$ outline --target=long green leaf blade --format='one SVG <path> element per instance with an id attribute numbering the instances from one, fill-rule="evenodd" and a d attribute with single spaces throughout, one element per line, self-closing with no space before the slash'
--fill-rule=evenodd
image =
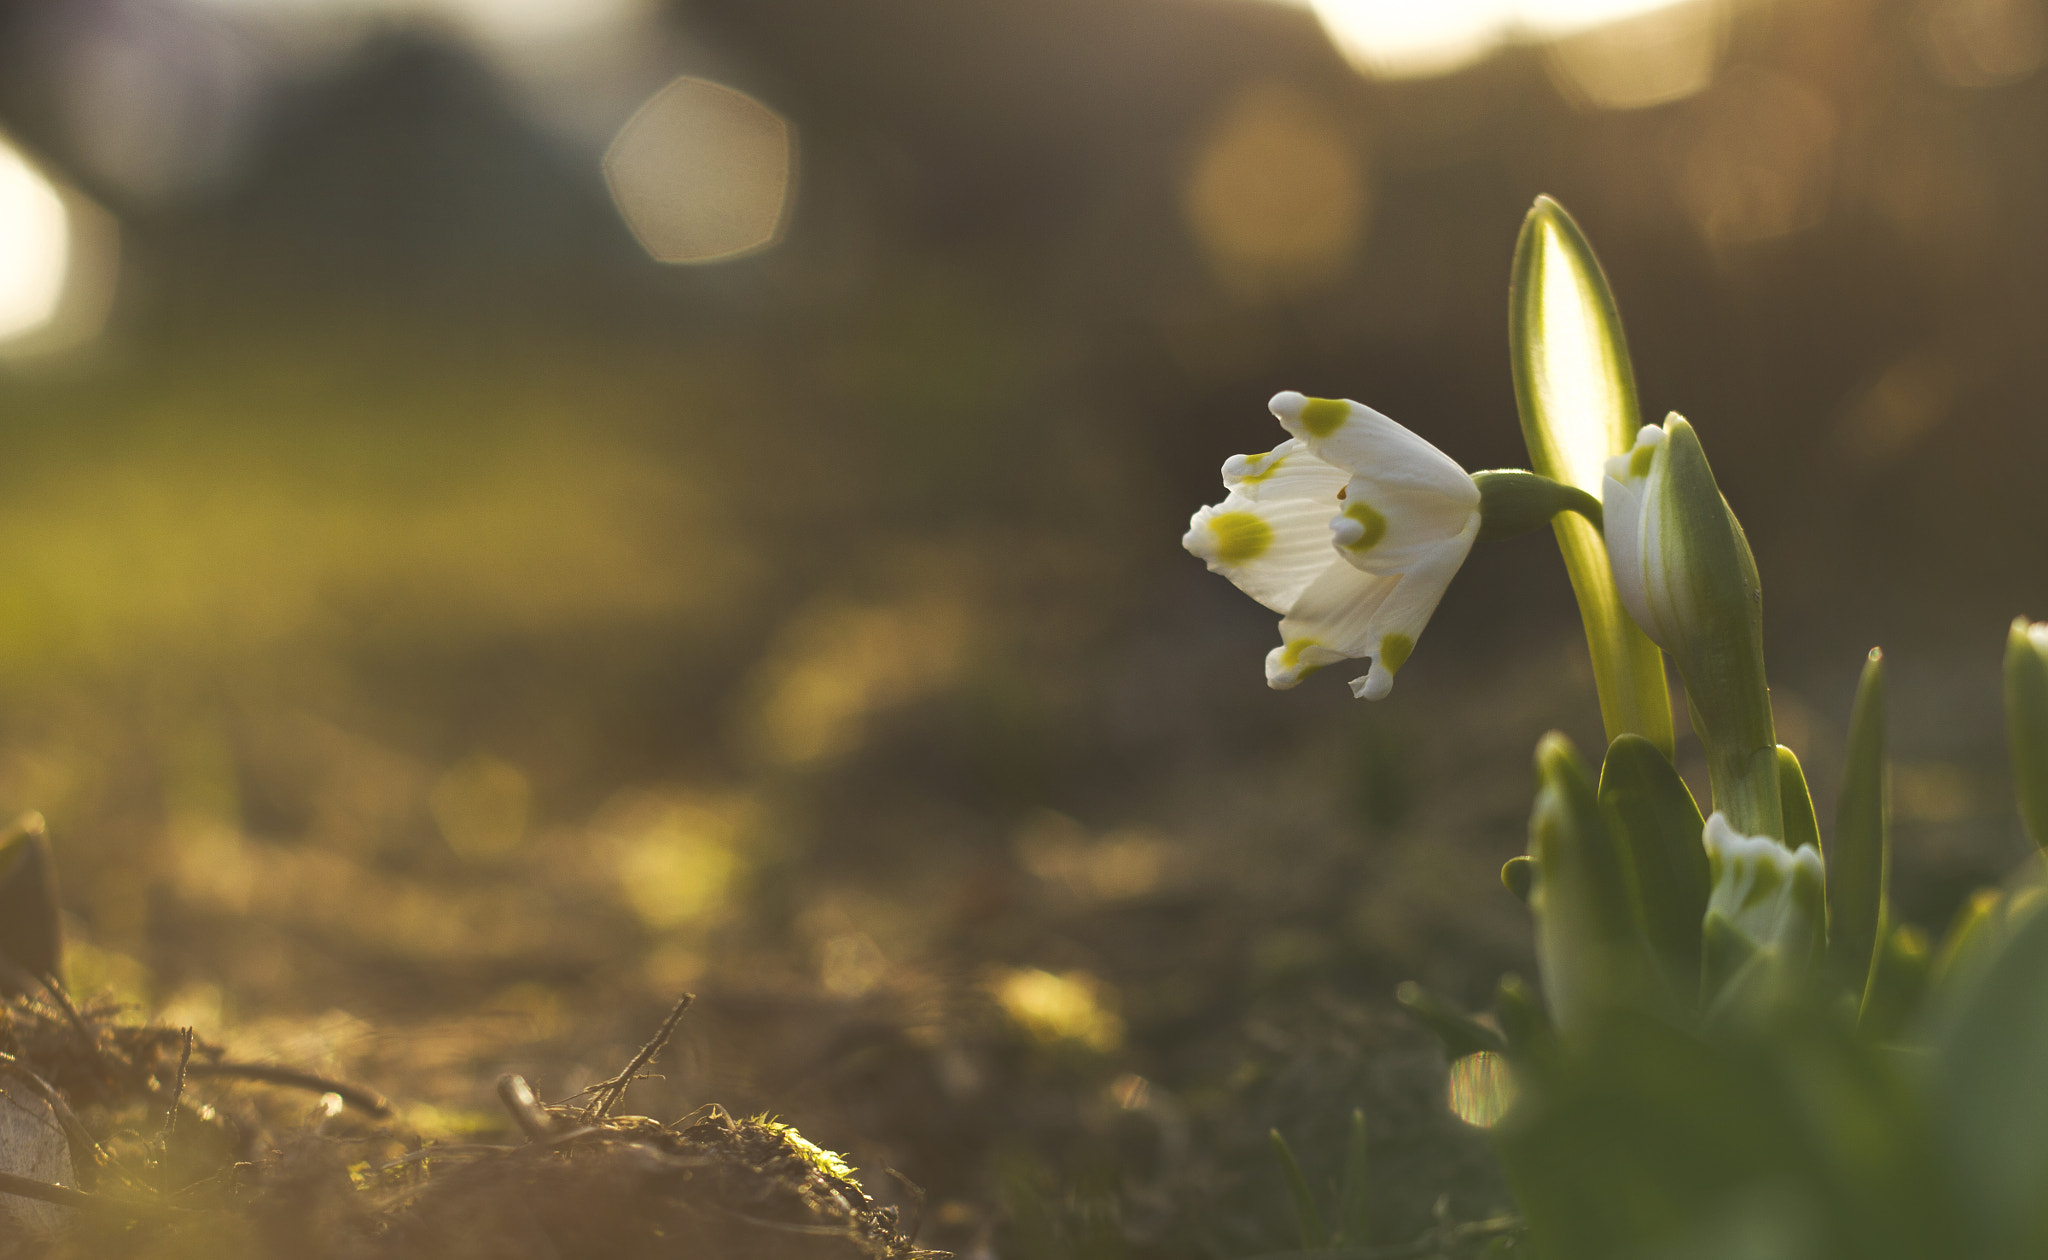
<path id="1" fill-rule="evenodd" d="M 1531 821 L 1531 853 L 1538 867 L 1530 902 L 1543 987 L 1553 1020 L 1566 1039 L 1584 1033 L 1603 1010 L 1653 1007 L 1663 989 L 1656 959 L 1644 937 L 1631 890 L 1626 857 L 1593 784 L 1568 739 L 1553 731 L 1540 742 L 1536 757 L 1540 786 Z"/>
<path id="2" fill-rule="evenodd" d="M 1557 202 L 1540 196 L 1524 221 L 1513 265 L 1510 296 L 1510 351 L 1521 425 L 1535 472 L 1600 496 L 1606 458 L 1629 450 L 1640 422 L 1633 370 L 1616 308 L 1605 276 L 1579 228 Z M 1670 756 L 1674 746 L 1673 722 L 1661 655 L 1620 605 L 1600 533 L 1574 513 L 1557 516 L 1554 527 L 1584 622 L 1608 739 L 1630 732 L 1642 736 Z"/>
<path id="3" fill-rule="evenodd" d="M 1804 845 L 1811 845 L 1818 851 L 1823 849 L 1816 812 L 1808 784 L 1797 758 L 1791 749 L 1781 744 L 1775 748 L 1785 834 L 1783 841 L 1786 846 L 1795 850 Z"/>
<path id="4" fill-rule="evenodd" d="M 2005 702 L 2010 754 L 2019 808 L 2026 830 L 2036 845 L 2048 851 L 2048 665 L 2025 617 L 2015 621 L 2009 634 L 2004 673 Z"/>
<path id="5" fill-rule="evenodd" d="M 1368 1201 L 1370 1188 L 1368 1132 L 1363 1110 L 1354 1109 L 1351 1115 L 1350 1129 L 1338 1200 L 1338 1232 L 1333 1241 L 1346 1247 L 1363 1249 L 1368 1243 L 1369 1219 Z"/>
<path id="6" fill-rule="evenodd" d="M 1881 650 L 1871 649 L 1863 671 L 1852 710 L 1843 785 L 1836 818 L 1834 840 L 1826 854 L 1828 958 L 1831 972 L 1860 1002 L 1867 992 L 1885 919 L 1890 863 L 1890 847 L 1885 755 L 1886 691 Z"/>
<path id="7" fill-rule="evenodd" d="M 2048 915 L 2035 906 L 2007 917 L 1976 974 L 1956 977 L 1935 999 L 1932 1111 L 1944 1129 L 1943 1154 L 1954 1172 L 1953 1185 L 1961 1201 L 1957 1219 L 1979 1235 L 1959 1241 L 1954 1253 L 1985 1256 L 2036 1256 L 2048 1240 L 2048 1211 L 2039 1190 L 2048 1180 L 2048 1091 L 2041 1088 L 2041 1064 L 2048 1059 L 2048 1005 L 2040 997 L 2048 988 Z"/>
<path id="8" fill-rule="evenodd" d="M 1269 1139 L 1290 1193 L 1296 1215 L 1302 1251 L 1322 1250 L 1328 1243 L 1328 1236 L 1313 1193 L 1292 1150 L 1279 1130 L 1275 1128 L 1269 1131 Z"/>
<path id="9" fill-rule="evenodd" d="M 1458 1009 L 1413 981 L 1406 981 L 1397 987 L 1395 996 L 1398 1004 L 1439 1038 L 1449 1059 L 1455 1060 L 1480 1051 L 1503 1052 L 1507 1046 L 1501 1034 Z"/>

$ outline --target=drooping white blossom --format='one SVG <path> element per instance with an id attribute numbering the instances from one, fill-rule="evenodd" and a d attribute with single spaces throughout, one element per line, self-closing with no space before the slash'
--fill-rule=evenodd
<path id="1" fill-rule="evenodd" d="M 1287 689 L 1318 668 L 1346 659 L 1371 657 L 1370 671 L 1350 684 L 1356 696 L 1383 698 L 1480 531 L 1480 492 L 1467 472 L 1432 445 L 1387 417 L 1355 402 L 1308 398 L 1291 391 L 1275 395 L 1269 407 L 1291 437 L 1263 455 L 1233 457 L 1224 466 L 1225 500 L 1195 512 L 1182 544 L 1211 568 L 1281 616 L 1281 643 L 1265 660 L 1269 686 Z"/>

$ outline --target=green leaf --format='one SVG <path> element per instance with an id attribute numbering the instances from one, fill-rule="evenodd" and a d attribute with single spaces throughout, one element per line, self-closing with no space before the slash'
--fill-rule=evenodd
<path id="1" fill-rule="evenodd" d="M 1414 982 L 1408 981 L 1398 985 L 1395 996 L 1398 1003 L 1440 1039 L 1449 1058 L 1454 1060 L 1478 1051 L 1502 1052 L 1507 1048 L 1500 1034 L 1444 1001 Z"/>
<path id="2" fill-rule="evenodd" d="M 1552 1052 L 1555 1042 L 1553 1031 L 1541 1002 L 1522 978 L 1513 972 L 1501 975 L 1497 988 L 1495 1009 L 1511 1059 L 1523 1061 L 1541 1061 Z"/>
<path id="3" fill-rule="evenodd" d="M 1999 889 L 1984 888 L 1976 891 L 1955 913 L 1933 958 L 1930 969 L 1930 983 L 1937 987 L 1947 984 L 1951 975 L 1967 971 L 1993 932 L 2004 898 Z"/>
<path id="4" fill-rule="evenodd" d="M 1851 717 L 1842 789 L 1836 817 L 1834 842 L 1826 854 L 1828 959 L 1830 972 L 1861 1003 L 1866 1001 L 1877 962 L 1878 944 L 1886 926 L 1890 855 L 1886 757 L 1886 688 L 1881 650 L 1871 649 L 1862 673 Z"/>
<path id="5" fill-rule="evenodd" d="M 2004 695 L 2011 762 L 2020 812 L 2025 828 L 2038 847 L 2048 850 L 2048 662 L 2035 642 L 2025 617 L 2014 622 L 2009 633 L 2004 672 Z"/>
<path id="6" fill-rule="evenodd" d="M 1822 1260 L 1905 1260 L 1985 1254 L 1940 1246 L 1947 1232 L 1918 1100 L 1891 1055 L 1854 1037 L 1824 1008 L 1796 1003 L 1763 1022 L 1715 1028 L 1623 1011 L 1605 1014 L 1579 1053 L 1564 1058 L 1521 1097 L 1494 1140 L 1539 1254 L 1561 1260 Z M 1761 1212 L 1779 1228 L 1734 1228 Z"/>
<path id="7" fill-rule="evenodd" d="M 1701 973 L 1701 925 L 1712 883 L 1709 861 L 1701 839 L 1704 821 L 1689 789 L 1668 758 L 1644 737 L 1623 734 L 1611 744 L 1601 770 L 1598 798 L 1616 816 L 1628 863 L 1636 910 L 1644 933 L 1674 991 L 1690 1003 L 1697 999 Z"/>
<path id="8" fill-rule="evenodd" d="M 1823 851 L 1816 813 L 1806 778 L 1796 756 L 1789 747 L 1781 744 L 1775 747 L 1779 789 L 1785 828 L 1784 845 L 1795 850 L 1804 845 L 1811 845 L 1818 851 Z"/>
<path id="9" fill-rule="evenodd" d="M 40 813 L 26 813 L 0 833 L 0 995 L 15 995 L 36 990 L 43 978 L 58 973 L 62 956 L 61 920 L 52 861 Z"/>
<path id="10" fill-rule="evenodd" d="M 1369 1221 L 1368 1197 L 1370 1187 L 1368 1134 L 1363 1110 L 1354 1109 L 1351 1115 L 1350 1131 L 1338 1196 L 1338 1232 L 1332 1241 L 1354 1249 L 1367 1246 Z"/>
<path id="11" fill-rule="evenodd" d="M 1532 890 L 1535 877 L 1534 860 L 1525 855 L 1518 855 L 1507 860 L 1501 870 L 1501 879 L 1504 887 L 1520 900 L 1526 903 Z"/>
<path id="12" fill-rule="evenodd" d="M 1269 1131 L 1269 1139 L 1291 1195 L 1303 1252 L 1319 1250 L 1328 1245 L 1329 1239 L 1312 1191 L 1291 1149 L 1279 1130 L 1275 1128 Z"/>
<path id="13" fill-rule="evenodd" d="M 1629 450 L 1640 424 L 1633 369 L 1609 285 L 1581 231 L 1562 207 L 1548 197 L 1539 197 L 1525 219 L 1514 258 L 1510 295 L 1510 351 L 1521 425 L 1534 472 L 1598 496 L 1602 493 L 1605 459 Z M 1627 733 L 1639 734 L 1669 755 L 1674 747 L 1673 722 L 1661 655 L 1620 604 L 1600 531 L 1577 515 L 1563 514 L 1552 522 L 1582 614 L 1608 739 Z"/>
<path id="14" fill-rule="evenodd" d="M 1540 786 L 1531 823 L 1531 851 L 1538 868 L 1530 899 L 1542 982 L 1553 1020 L 1567 1037 L 1585 1026 L 1599 1009 L 1652 1003 L 1662 986 L 1656 976 L 1658 966 L 1641 929 L 1630 884 L 1628 861 L 1582 763 L 1567 738 L 1553 731 L 1540 742 L 1537 757 Z"/>
<path id="15" fill-rule="evenodd" d="M 1961 1217 L 1979 1233 L 1975 1246 L 1957 1246 L 1956 1255 L 2040 1256 L 2048 1244 L 2048 1205 L 2039 1192 L 2048 1181 L 2048 1088 L 2044 1088 L 2042 1065 L 2048 1058 L 2048 962 L 2048 918 L 2037 901 L 2001 923 L 1982 965 L 1938 997 L 1934 1021 L 1933 1111 L 1944 1128 L 1943 1152 L 1953 1164 Z"/>
<path id="16" fill-rule="evenodd" d="M 1916 1013 L 1927 988 L 1931 964 L 1928 939 L 1924 931 L 1910 924 L 1901 924 L 1886 933 L 1874 961 L 1867 991 L 1863 999 L 1858 1021 L 1858 1031 L 1875 1041 L 1894 1041 L 1900 1037 Z"/>

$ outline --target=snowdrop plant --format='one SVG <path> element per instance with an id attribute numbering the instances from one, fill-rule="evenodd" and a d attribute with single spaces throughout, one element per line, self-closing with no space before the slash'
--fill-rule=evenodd
<path id="1" fill-rule="evenodd" d="M 1583 235 L 1556 203 L 1540 198 L 1522 228 L 1510 291 L 1510 352 L 1532 471 L 1468 476 L 1427 442 L 1366 407 L 1280 394 L 1272 408 L 1292 437 L 1271 453 L 1226 464 L 1228 499 L 1195 515 L 1187 547 L 1284 617 L 1268 680 L 1289 687 L 1313 668 L 1357 655 L 1374 659 L 1357 692 L 1380 698 L 1475 540 L 1552 522 L 1582 614 L 1608 745 L 1596 767 L 1555 732 L 1539 744 L 1528 855 L 1510 860 L 1501 878 L 1531 915 L 1540 990 L 1504 976 L 1492 1012 L 1474 1016 L 1411 983 L 1396 998 L 1459 1059 L 1491 1058 L 1459 1080 L 1500 1082 L 1492 1135 L 1526 1229 L 1491 1241 L 1488 1253 L 1563 1260 L 1812 1258 L 2017 1260 L 2048 1255 L 2048 902 L 2035 869 L 1969 900 L 1937 947 L 1891 910 L 1885 660 L 1870 652 L 1849 717 L 1841 791 L 1825 837 L 1798 756 L 1775 741 L 1762 641 L 1762 583 L 1746 537 L 1713 475 L 1700 434 L 1680 416 L 1644 427 L 1614 299 Z M 2023 822 L 2048 848 L 2048 625 L 2020 620 L 2009 632 L 2004 672 L 2008 735 Z M 1664 660 L 1675 666 L 1707 767 L 1706 810 L 1677 769 Z"/>

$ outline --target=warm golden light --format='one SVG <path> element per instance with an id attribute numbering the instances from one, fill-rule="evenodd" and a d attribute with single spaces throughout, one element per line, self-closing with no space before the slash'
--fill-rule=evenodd
<path id="1" fill-rule="evenodd" d="M 1420 77 L 1450 72 L 1480 59 L 1495 48 L 1509 30 L 1516 10 L 1511 0 L 1355 0 L 1313 0 L 1311 4 L 1336 46 L 1368 73 L 1390 77 Z"/>
<path id="2" fill-rule="evenodd" d="M 1103 1003 L 1100 981 L 1084 972 L 1051 973 L 1037 968 L 1005 970 L 990 979 L 989 988 L 1003 1012 L 1033 1040 L 1045 1045 L 1076 1044 L 1102 1053 L 1121 1045 L 1123 1029 L 1122 1020 Z"/>
<path id="3" fill-rule="evenodd" d="M 70 218 L 60 191 L 17 150 L 0 138 L 0 343 L 40 330 L 55 318 L 62 302 L 71 253 Z"/>
<path id="4" fill-rule="evenodd" d="M 1948 84 L 1963 87 L 1990 87 L 2023 79 L 2038 70 L 2048 56 L 2048 19 L 2037 0 L 1928 0 L 1919 13 L 1922 50 L 1934 74 Z"/>
<path id="5" fill-rule="evenodd" d="M 1447 73 L 1476 62 L 1506 42 L 1515 38 L 1555 39 L 1677 7 L 1699 7 L 1710 0 L 1392 0 L 1311 0 L 1311 4 L 1336 46 L 1365 71 L 1383 77 L 1421 77 Z"/>
<path id="6" fill-rule="evenodd" d="M 1696 117 L 1681 141 L 1680 200 L 1706 239 L 1719 246 L 1779 238 L 1818 224 L 1826 214 L 1833 177 L 1836 113 L 1828 97 L 1812 85 L 1787 75 L 1752 70 L 1730 76 L 1709 100 L 1711 109 Z"/>
<path id="7" fill-rule="evenodd" d="M 1367 182 L 1360 148 L 1315 101 L 1289 88 L 1268 84 L 1243 91 L 1224 111 L 1197 155 L 1184 190 L 1184 208 L 1192 232 L 1213 272 L 1229 287 L 1249 296 L 1281 295 L 1309 290 L 1337 277 L 1349 263 L 1362 236 L 1367 206 Z"/>
<path id="8" fill-rule="evenodd" d="M 738 90 L 700 78 L 682 77 L 648 99 L 619 132 L 604 157 L 604 171 L 616 206 L 643 247 L 660 262 L 703 263 L 741 257 L 776 243 L 786 217 L 792 171 L 792 136 L 788 124 L 774 111 Z"/>
<path id="9" fill-rule="evenodd" d="M 1604 109 L 1637 109 L 1683 99 L 1706 88 L 1713 78 L 1725 35 L 1722 8 L 1711 0 L 1690 0 L 1606 23 L 1561 37 L 1546 48 L 1546 63 L 1561 92 L 1577 104 Z"/>

